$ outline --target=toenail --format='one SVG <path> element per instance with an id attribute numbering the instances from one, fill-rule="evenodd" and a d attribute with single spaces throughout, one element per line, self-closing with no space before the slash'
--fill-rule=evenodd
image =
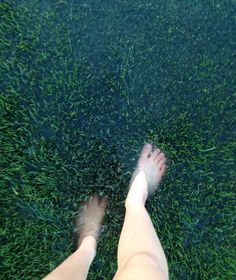
<path id="1" fill-rule="evenodd" d="M 150 149 L 152 146 L 149 142 L 148 144 L 147 142 L 146 147 Z"/>

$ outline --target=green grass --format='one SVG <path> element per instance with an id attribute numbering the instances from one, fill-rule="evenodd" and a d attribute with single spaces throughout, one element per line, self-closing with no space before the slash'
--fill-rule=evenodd
<path id="1" fill-rule="evenodd" d="M 98 246 L 98 251 L 89 273 L 89 279 L 112 279 L 117 269 L 116 258 L 118 241 L 124 217 L 124 201 L 127 191 L 127 186 L 141 147 L 146 141 L 150 141 L 166 152 L 169 164 L 168 171 L 156 195 L 148 202 L 147 206 L 167 257 L 171 279 L 221 279 L 234 280 L 236 275 L 234 253 L 235 240 L 234 171 L 235 140 L 235 62 L 233 58 L 233 49 L 235 42 L 234 1 L 88 1 L 80 4 L 76 1 L 29 1 L 3 0 L 0 4 L 0 58 L 0 112 L 1 220 L 0 279 L 41 279 L 75 250 L 74 218 L 80 205 L 92 192 L 108 195 L 110 202 Z"/>

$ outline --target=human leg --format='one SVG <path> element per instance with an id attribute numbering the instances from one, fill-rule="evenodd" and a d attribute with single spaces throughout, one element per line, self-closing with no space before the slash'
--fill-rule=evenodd
<path id="1" fill-rule="evenodd" d="M 158 149 L 152 150 L 152 146 L 148 144 L 143 147 L 143 148 L 137 167 L 125 204 L 126 210 L 125 219 L 119 242 L 118 251 L 118 270 L 113 280 L 126 279 L 132 280 L 145 279 L 168 279 L 168 268 L 166 258 L 159 239 L 154 228 L 150 218 L 145 208 L 145 203 L 147 196 L 155 190 L 156 186 L 160 181 L 165 171 L 166 165 L 166 160 L 164 154 Z"/>
<path id="2" fill-rule="evenodd" d="M 43 279 L 45 280 L 85 280 L 87 277 L 87 273 L 88 275 L 89 268 L 96 254 L 96 239 L 92 236 L 86 236 L 81 243 L 80 247 L 61 264 L 54 270 L 48 275 Z"/>
<path id="3" fill-rule="evenodd" d="M 77 219 L 77 225 L 79 237 L 78 244 L 78 249 L 61 264 L 54 270 L 43 279 L 46 280 L 85 280 L 87 276 L 90 266 L 96 254 L 97 241 L 100 231 L 101 224 L 104 216 L 107 205 L 107 199 L 103 197 L 100 201 L 97 196 L 93 196 L 85 205 L 79 215 Z"/>

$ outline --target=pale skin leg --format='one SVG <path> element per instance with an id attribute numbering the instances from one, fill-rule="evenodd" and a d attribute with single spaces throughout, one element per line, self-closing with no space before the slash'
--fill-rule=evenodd
<path id="1" fill-rule="evenodd" d="M 89 236 L 84 238 L 79 248 L 71 255 L 60 265 L 47 276 L 43 279 L 46 280 L 85 280 L 87 277 L 87 273 L 88 275 L 89 268 L 96 254 L 96 240 L 93 236 Z"/>
<path id="2" fill-rule="evenodd" d="M 101 225 L 105 212 L 108 203 L 107 198 L 98 199 L 98 196 L 94 195 L 86 202 L 77 219 L 77 225 L 79 237 L 78 244 L 78 249 L 71 255 L 67 259 L 43 279 L 46 280 L 85 280 L 88 274 L 89 268 L 96 254 L 97 242 L 100 230 Z"/>
<path id="3" fill-rule="evenodd" d="M 118 253 L 118 270 L 113 280 L 141 280 L 145 279 L 149 280 L 168 279 L 168 270 L 167 261 L 159 239 L 148 214 L 145 208 L 145 202 L 150 191 L 147 181 L 148 181 L 151 187 L 159 183 L 166 169 L 166 160 L 164 155 L 159 149 L 155 149 L 152 152 L 152 147 L 150 144 L 146 144 L 143 148 L 138 164 L 138 169 L 143 171 L 139 171 L 132 184 L 127 197 L 125 205 L 126 209 L 125 219 L 119 242 Z"/>
<path id="4" fill-rule="evenodd" d="M 165 171 L 166 165 L 166 160 L 164 154 L 158 149 L 152 150 L 152 145 L 144 145 L 138 164 L 138 170 L 145 170 L 136 173 L 132 182 L 125 204 L 126 210 L 125 220 L 120 238 L 118 252 L 118 270 L 113 280 L 139 280 L 148 279 L 146 280 L 168 279 L 168 268 L 166 259 L 160 242 L 153 226 L 150 218 L 145 208 L 145 204 L 148 194 L 154 191 L 155 187 L 160 181 Z M 78 221 L 78 225 L 80 233 L 79 248 L 59 266 L 47 276 L 43 279 L 50 280 L 63 280 L 86 279 L 89 268 L 96 254 L 96 242 L 99 233 L 100 227 L 107 205 L 107 201 L 104 197 L 100 203 L 95 195 L 86 205 Z"/>

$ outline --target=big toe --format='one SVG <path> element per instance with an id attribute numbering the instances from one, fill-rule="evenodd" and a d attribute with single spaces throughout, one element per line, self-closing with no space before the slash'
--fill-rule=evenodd
<path id="1" fill-rule="evenodd" d="M 150 154 L 152 151 L 152 144 L 148 143 L 144 145 L 141 152 L 140 158 L 141 162 L 142 160 L 147 158 Z"/>
<path id="2" fill-rule="evenodd" d="M 94 195 L 90 196 L 90 197 L 85 204 L 87 207 L 88 208 L 90 208 L 98 205 L 99 203 L 99 197 L 97 195 Z"/>

